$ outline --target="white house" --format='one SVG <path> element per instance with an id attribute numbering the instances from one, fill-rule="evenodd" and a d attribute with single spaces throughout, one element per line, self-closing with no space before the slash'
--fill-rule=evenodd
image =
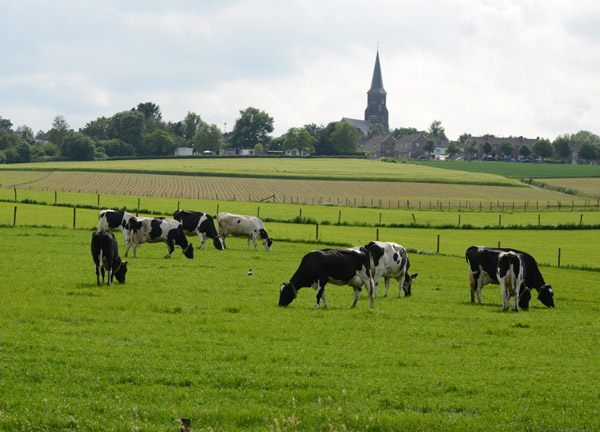
<path id="1" fill-rule="evenodd" d="M 181 147 L 176 149 L 175 150 L 175 156 L 193 156 L 194 154 L 194 149 L 189 147 Z"/>

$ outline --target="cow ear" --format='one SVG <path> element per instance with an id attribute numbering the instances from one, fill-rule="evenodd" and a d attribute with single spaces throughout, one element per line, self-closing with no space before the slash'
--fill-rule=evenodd
<path id="1" fill-rule="evenodd" d="M 418 275 L 418 273 L 414 273 L 416 274 L 411 275 L 411 279 L 415 279 Z"/>

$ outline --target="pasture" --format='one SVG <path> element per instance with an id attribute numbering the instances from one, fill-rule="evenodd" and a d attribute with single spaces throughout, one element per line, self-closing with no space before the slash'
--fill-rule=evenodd
<path id="1" fill-rule="evenodd" d="M 164 260 L 164 244 L 142 246 L 136 259 L 130 258 L 126 284 L 96 287 L 89 245 L 92 230 L 56 228 L 0 227 L 2 243 L 0 298 L 0 358 L 3 368 L 0 378 L 0 430 L 177 430 L 179 418 L 192 418 L 192 430 L 594 430 L 600 428 L 596 411 L 600 398 L 596 380 L 600 358 L 596 342 L 599 329 L 597 291 L 600 273 L 543 266 L 542 272 L 555 289 L 556 309 L 547 309 L 533 298 L 529 312 L 502 313 L 499 287 L 486 285 L 483 290 L 484 305 L 470 304 L 465 258 L 410 253 L 411 269 L 419 273 L 410 298 L 376 298 L 375 309 L 370 311 L 364 291 L 355 309 L 350 309 L 352 288 L 327 285 L 328 310 L 313 310 L 315 293 L 306 287 L 288 308 L 277 307 L 279 285 L 290 278 L 311 244 L 277 241 L 272 253 L 247 251 L 245 239 L 230 239 L 228 251 L 198 250 L 193 261 L 187 259 L 177 250 L 171 260 Z M 341 239 L 352 243 L 354 232 Z"/>
<path id="2" fill-rule="evenodd" d="M 557 192 L 524 187 L 449 183 L 468 175 L 431 168 L 398 174 L 406 164 L 334 161 L 330 180 L 318 180 L 332 160 L 293 167 L 284 159 L 274 167 L 257 158 L 240 169 L 240 159 L 91 162 L 91 170 L 131 169 L 130 174 L 78 173 L 86 164 L 57 162 L 56 172 L 43 171 L 44 164 L 32 164 L 33 171 L 0 171 L 0 287 L 0 430 L 179 430 L 179 418 L 190 418 L 193 430 L 478 430 L 497 431 L 598 430 L 600 425 L 597 415 L 600 354 L 597 348 L 600 273 L 597 250 L 600 216 L 595 200 L 577 199 Z M 177 248 L 171 260 L 164 259 L 166 244 L 145 244 L 129 262 L 126 284 L 96 287 L 90 242 L 100 208 L 122 208 L 145 215 L 170 216 L 177 207 L 212 213 L 223 211 L 260 216 L 274 241 L 273 252 L 246 250 L 246 239 L 228 238 L 228 250 L 218 251 L 209 244 L 190 261 Z M 314 310 L 315 291 L 304 287 L 288 308 L 278 308 L 279 287 L 293 275 L 304 254 L 316 248 L 362 245 L 374 239 L 397 242 L 408 248 L 412 274 L 417 271 L 412 297 L 397 299 L 397 286 L 392 282 L 389 298 L 378 297 L 371 311 L 364 291 L 355 309 L 349 309 L 353 295 L 351 287 L 326 286 L 329 310 Z M 471 304 L 464 251 L 470 245 L 499 245 L 527 250 L 538 259 L 545 279 L 555 290 L 556 309 L 548 309 L 533 297 L 529 311 L 502 313 L 499 286 L 483 287 L 484 305 Z M 320 205 L 282 203 L 283 192 L 274 203 L 254 201 L 283 183 L 293 184 L 298 192 L 309 189 Z M 365 181 L 347 181 L 359 166 L 386 171 Z M 174 169 L 194 173 L 214 169 L 206 176 L 168 176 L 149 173 Z M 246 184 L 257 196 L 232 200 L 227 195 Z M 374 196 L 374 202 L 345 203 L 351 193 Z M 268 176 L 271 169 L 282 179 L 236 179 L 236 175 Z M 332 197 L 321 203 L 317 194 L 328 190 Z M 433 173 L 441 184 L 421 183 Z M 227 178 L 214 177 L 219 169 L 232 175 Z M 390 175 L 388 169 L 396 170 L 392 181 L 379 181 Z M 397 182 L 415 175 L 418 183 Z M 123 235 L 116 233 L 123 258 Z"/>

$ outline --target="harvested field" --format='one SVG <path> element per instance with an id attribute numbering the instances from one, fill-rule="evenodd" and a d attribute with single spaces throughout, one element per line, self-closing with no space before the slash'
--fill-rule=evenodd
<path id="1" fill-rule="evenodd" d="M 544 179 L 543 182 L 554 187 L 566 188 L 577 191 L 580 194 L 592 197 L 600 197 L 600 178 L 561 178 L 559 179 Z"/>
<path id="2" fill-rule="evenodd" d="M 445 203 L 450 201 L 454 207 L 461 201 L 468 201 L 475 205 L 482 201 L 484 205 L 492 201 L 523 203 L 541 201 L 571 201 L 572 197 L 555 191 L 528 187 L 515 187 L 433 183 L 388 182 L 279 179 L 264 179 L 221 177 L 210 177 L 119 173 L 62 171 L 47 173 L 23 172 L 23 182 L 11 171 L 0 171 L 0 183 L 11 188 L 10 179 L 14 179 L 15 187 L 19 189 L 140 196 L 226 200 L 257 201 L 274 196 L 270 201 L 285 202 L 295 201 L 310 204 L 379 205 L 380 200 L 382 206 L 405 206 L 408 200 L 411 206 L 417 206 L 420 200 L 425 206 L 429 201 L 436 203 L 442 196 Z M 31 181 L 33 175 L 38 175 L 39 179 Z"/>

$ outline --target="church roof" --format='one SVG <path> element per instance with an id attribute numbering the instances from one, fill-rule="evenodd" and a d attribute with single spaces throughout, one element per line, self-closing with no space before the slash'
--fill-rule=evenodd
<path id="1" fill-rule="evenodd" d="M 387 94 L 383 86 L 383 83 L 380 63 L 378 50 L 377 52 L 376 59 L 374 68 L 371 86 L 370 91 L 369 89 L 368 94 Z"/>
<path id="2" fill-rule="evenodd" d="M 363 135 L 367 136 L 371 125 L 370 122 L 363 120 L 344 117 L 343 117 L 341 121 L 349 123 L 358 129 Z"/>

